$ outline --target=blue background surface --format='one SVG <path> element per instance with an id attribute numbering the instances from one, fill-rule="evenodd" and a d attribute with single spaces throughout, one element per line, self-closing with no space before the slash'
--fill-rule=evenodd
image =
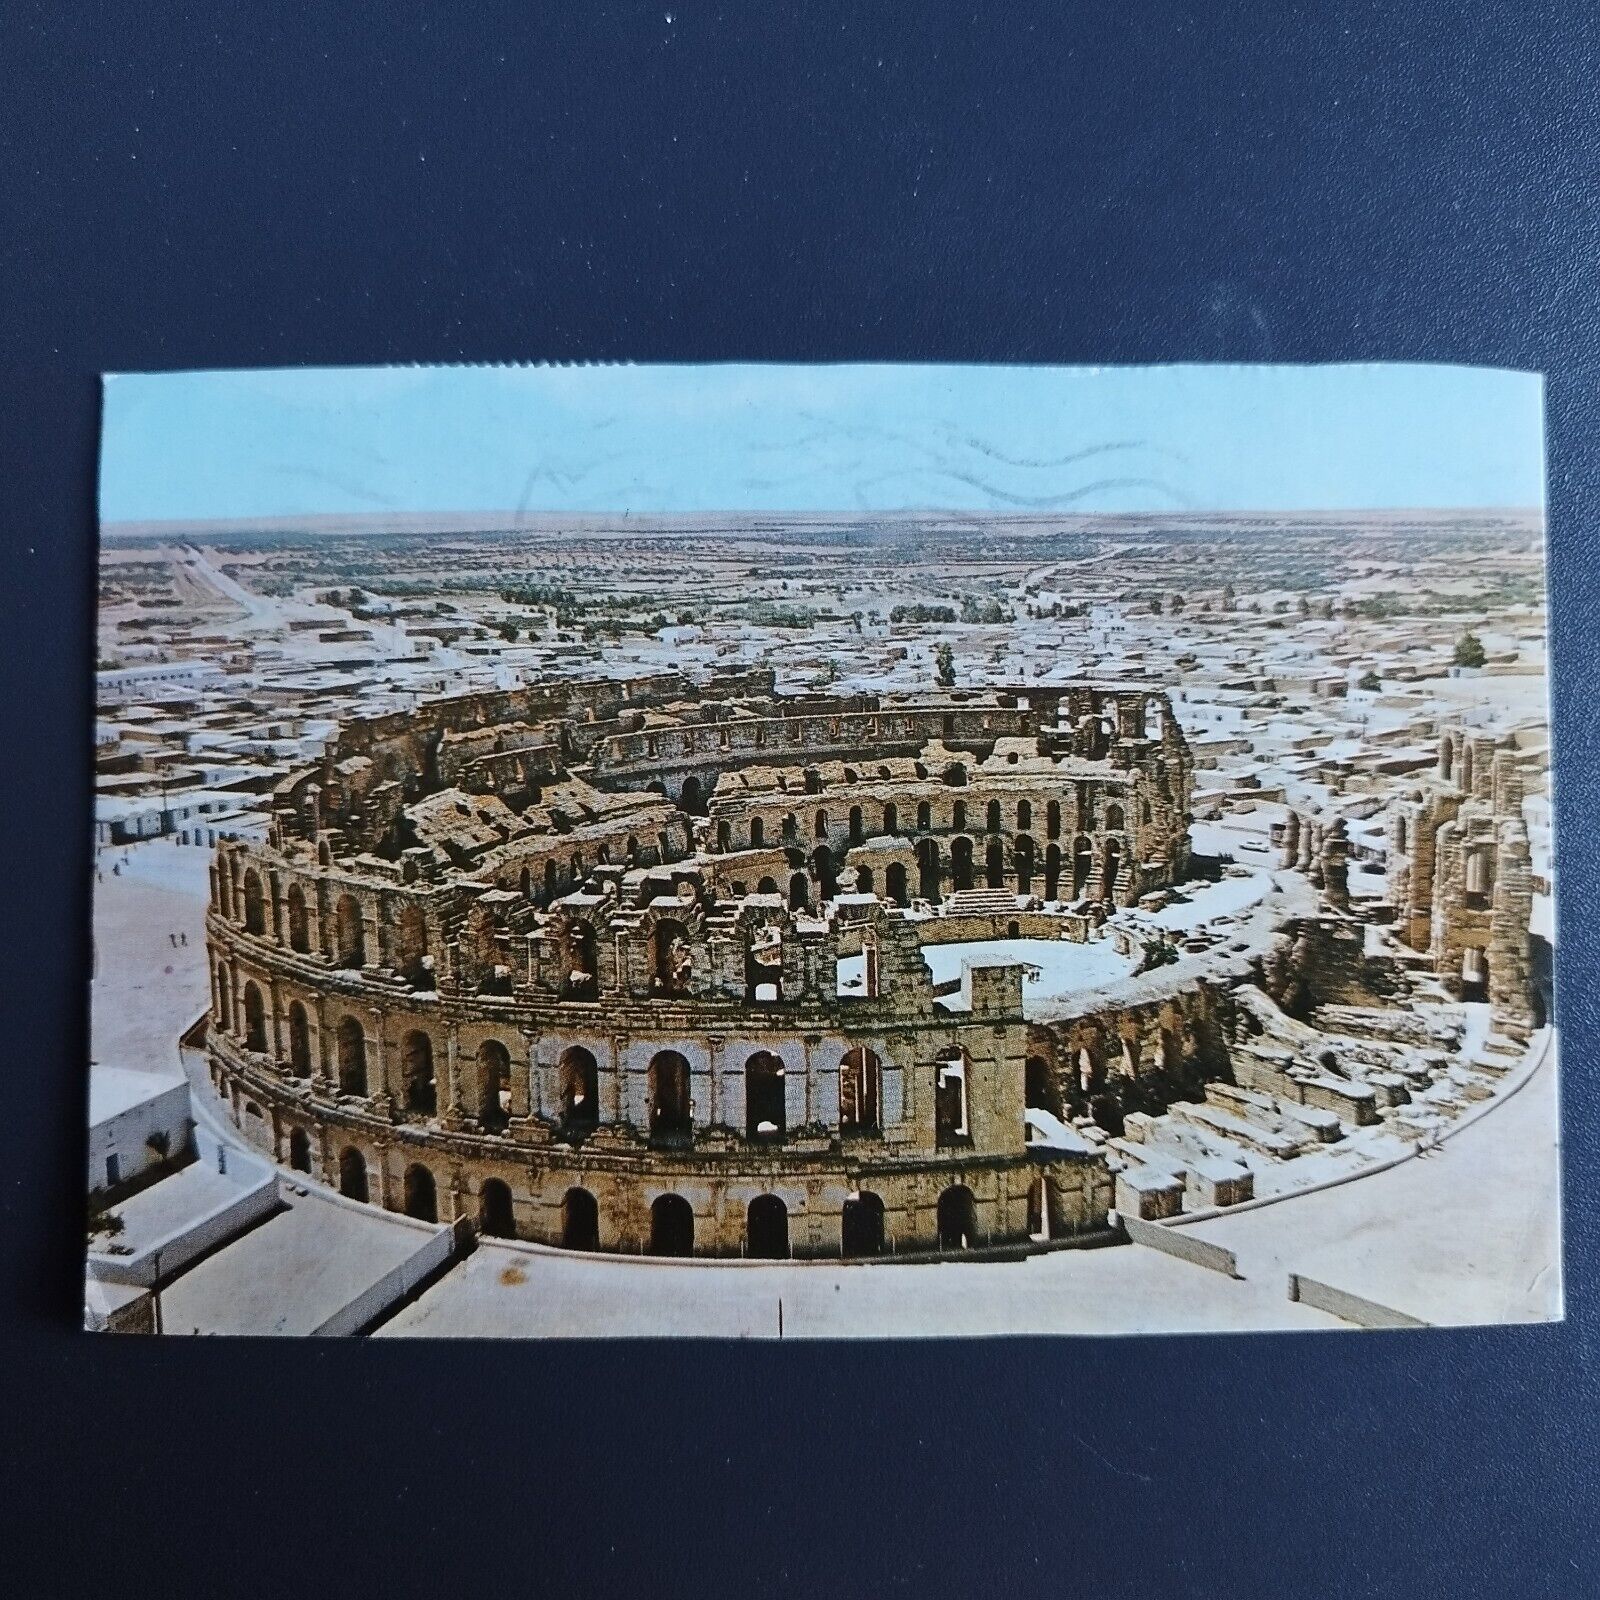
<path id="1" fill-rule="evenodd" d="M 1596 25 L 1591 7 L 1532 3 L 919 5 L 375 6 L 328 0 L 313 6 L 13 4 L 0 24 L 0 329 L 6 628 L 4 1222 L 5 1533 L 26 1594 L 156 1581 L 168 1593 L 768 1594 L 1581 1595 L 1600 1592 L 1592 1546 L 1595 1428 L 1593 964 L 1596 576 Z M 857 1346 L 292 1346 L 74 1339 L 84 1096 L 94 464 L 99 370 L 543 358 L 1033 361 L 1409 359 L 1490 363 L 1548 372 L 1569 1318 L 1563 1327 L 1400 1334 Z"/>

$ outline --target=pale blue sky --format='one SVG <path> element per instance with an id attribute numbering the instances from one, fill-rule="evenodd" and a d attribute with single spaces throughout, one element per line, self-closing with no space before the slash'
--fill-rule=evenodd
<path id="1" fill-rule="evenodd" d="M 1092 368 L 903 365 L 726 365 L 303 369 L 112 376 L 106 383 L 100 490 L 105 521 L 262 517 L 380 511 L 1051 510 L 1124 511 L 1543 506 L 1542 380 L 1532 374 L 1433 366 L 1199 366 Z"/>

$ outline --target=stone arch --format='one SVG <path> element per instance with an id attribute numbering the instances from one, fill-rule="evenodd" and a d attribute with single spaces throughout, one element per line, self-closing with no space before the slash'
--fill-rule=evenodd
<path id="1" fill-rule="evenodd" d="M 290 1132 L 288 1144 L 289 1164 L 292 1170 L 309 1173 L 311 1169 L 311 1149 L 309 1136 L 305 1128 L 295 1127 Z"/>
<path id="2" fill-rule="evenodd" d="M 888 899 L 899 906 L 904 906 L 908 903 L 907 884 L 907 869 L 902 862 L 893 862 L 887 867 L 885 875 L 885 892 Z"/>
<path id="3" fill-rule="evenodd" d="M 651 1208 L 650 1253 L 657 1256 L 684 1257 L 693 1254 L 694 1220 L 692 1206 L 683 1196 L 675 1194 L 663 1194 L 654 1201 Z"/>
<path id="4" fill-rule="evenodd" d="M 987 803 L 986 818 L 986 831 L 993 833 L 998 833 L 1003 825 L 1002 803 L 997 799 L 992 799 Z"/>
<path id="5" fill-rule="evenodd" d="M 437 1092 L 434 1051 L 431 1036 L 425 1031 L 418 1029 L 406 1033 L 401 1048 L 401 1066 L 404 1102 L 407 1110 L 423 1114 L 433 1114 L 437 1109 Z"/>
<path id="6" fill-rule="evenodd" d="M 1461 995 L 1463 1002 L 1474 1003 L 1487 1001 L 1490 996 L 1490 967 L 1488 950 L 1479 946 L 1463 947 L 1460 973 Z"/>
<path id="7" fill-rule="evenodd" d="M 1027 1108 L 1054 1112 L 1056 1098 L 1049 1062 L 1043 1057 L 1035 1055 L 1025 1059 L 1024 1103 Z"/>
<path id="8" fill-rule="evenodd" d="M 1059 801 L 1053 799 L 1047 802 L 1046 811 L 1046 835 L 1048 840 L 1058 840 L 1061 832 L 1061 809 Z"/>
<path id="9" fill-rule="evenodd" d="M 487 1237 L 514 1238 L 516 1232 L 513 1202 L 509 1186 L 501 1179 L 491 1178 L 484 1181 L 479 1193 L 479 1232 Z"/>
<path id="10" fill-rule="evenodd" d="M 976 1203 L 972 1191 L 965 1184 L 953 1184 L 941 1192 L 937 1204 L 938 1245 L 941 1250 L 964 1250 L 973 1248 L 977 1241 Z"/>
<path id="11" fill-rule="evenodd" d="M 941 898 L 941 868 L 939 846 L 933 838 L 923 837 L 917 841 L 916 852 L 919 875 L 919 894 L 921 898 L 936 902 Z"/>
<path id="12" fill-rule="evenodd" d="M 781 1059 L 769 1051 L 758 1051 L 748 1058 L 745 1069 L 746 1138 L 776 1143 L 784 1138 L 786 1129 L 786 1101 L 785 1068 Z"/>
<path id="13" fill-rule="evenodd" d="M 335 942 L 336 964 L 342 968 L 358 968 L 364 965 L 366 960 L 365 926 L 359 901 L 348 893 L 341 896 L 337 902 L 335 912 Z"/>
<path id="14" fill-rule="evenodd" d="M 432 989 L 434 984 L 428 961 L 428 942 L 426 920 L 422 907 L 413 900 L 404 900 L 396 915 L 394 966 L 401 976 L 416 989 Z"/>
<path id="15" fill-rule="evenodd" d="M 817 840 L 825 841 L 828 836 L 828 819 L 825 811 L 820 809 L 815 813 L 814 836 Z"/>
<path id="16" fill-rule="evenodd" d="M 809 904 L 809 880 L 805 872 L 796 872 L 790 877 L 789 892 L 789 905 L 792 910 L 806 909 Z"/>
<path id="17" fill-rule="evenodd" d="M 1104 828 L 1109 832 L 1122 832 L 1125 827 L 1125 810 L 1120 803 L 1113 801 L 1106 805 Z"/>
<path id="18" fill-rule="evenodd" d="M 1119 838 L 1113 837 L 1106 840 L 1104 857 L 1105 861 L 1102 898 L 1109 901 L 1114 899 L 1126 853 L 1124 842 Z"/>
<path id="19" fill-rule="evenodd" d="M 898 813 L 896 804 L 892 801 L 884 803 L 882 818 L 882 831 L 885 836 L 894 837 L 898 831 Z"/>
<path id="20" fill-rule="evenodd" d="M 566 1249 L 591 1252 L 599 1249 L 598 1203 L 595 1196 L 583 1186 L 573 1186 L 565 1192 L 561 1206 L 561 1246 Z M 655 1253 L 679 1253 L 675 1252 L 656 1251 Z M 692 1241 L 692 1213 L 690 1223 Z"/>
<path id="21" fill-rule="evenodd" d="M 287 1009 L 289 1048 L 288 1056 L 290 1074 L 297 1078 L 309 1078 L 313 1071 L 310 1035 L 309 1014 L 304 1004 L 297 999 L 291 1001 Z"/>
<path id="22" fill-rule="evenodd" d="M 1043 897 L 1048 901 L 1056 901 L 1059 896 L 1062 862 L 1062 854 L 1059 844 L 1052 842 L 1047 845 L 1044 860 L 1044 878 Z"/>
<path id="23" fill-rule="evenodd" d="M 932 824 L 931 804 L 927 800 L 918 803 L 916 826 L 918 832 L 925 833 L 931 830 Z"/>
<path id="24" fill-rule="evenodd" d="M 230 975 L 226 965 L 219 961 L 216 968 L 217 1010 L 217 1019 L 219 1027 L 227 1031 L 233 1031 L 234 1023 Z"/>
<path id="25" fill-rule="evenodd" d="M 682 1137 L 692 1130 L 692 1113 L 690 1089 L 690 1065 L 680 1052 L 667 1050 L 659 1052 L 652 1058 L 648 1069 L 649 1131 L 652 1136 Z"/>
<path id="26" fill-rule="evenodd" d="M 286 905 L 289 946 L 296 953 L 309 953 L 311 949 L 308 908 L 305 892 L 299 883 L 293 883 L 286 893 Z"/>
<path id="27" fill-rule="evenodd" d="M 475 1093 L 474 1113 L 481 1127 L 487 1131 L 496 1132 L 503 1130 L 509 1121 L 511 1059 L 509 1049 L 498 1040 L 490 1038 L 481 1044 L 476 1054 Z"/>
<path id="28" fill-rule="evenodd" d="M 705 794 L 701 781 L 697 775 L 691 773 L 684 778 L 680 792 L 679 804 L 684 813 L 697 816 L 706 814 L 706 801 Z"/>
<path id="29" fill-rule="evenodd" d="M 1075 901 L 1082 900 L 1088 893 L 1093 880 L 1094 862 L 1093 844 L 1088 836 L 1080 834 L 1075 840 L 1072 869 L 1072 890 L 1071 899 Z"/>
<path id="30" fill-rule="evenodd" d="M 347 1146 L 341 1152 L 339 1158 L 339 1192 L 347 1198 L 364 1203 L 369 1200 L 369 1185 L 366 1159 L 362 1152 L 354 1146 Z"/>
<path id="31" fill-rule="evenodd" d="M 563 1051 L 558 1062 L 558 1085 L 562 1125 L 568 1129 L 586 1129 L 598 1126 L 599 1116 L 598 1066 L 592 1053 L 582 1046 L 572 1045 Z"/>
<path id="32" fill-rule="evenodd" d="M 819 896 L 825 900 L 834 898 L 838 891 L 836 869 L 832 854 L 827 845 L 819 845 L 811 856 L 811 870 L 818 883 Z"/>
<path id="33" fill-rule="evenodd" d="M 415 1219 L 431 1223 L 438 1221 L 437 1186 L 432 1170 L 422 1163 L 414 1163 L 405 1170 L 403 1185 L 403 1205 L 405 1214 Z"/>
<path id="34" fill-rule="evenodd" d="M 243 876 L 243 919 L 246 932 L 256 936 L 265 936 L 266 929 L 265 903 L 261 876 L 254 867 L 246 870 Z"/>
<path id="35" fill-rule="evenodd" d="M 944 1148 L 969 1144 L 971 1139 L 969 1115 L 969 1086 L 970 1058 L 966 1050 L 959 1046 L 953 1046 L 942 1053 L 935 1062 L 935 1137 L 937 1146 Z"/>
<path id="36" fill-rule="evenodd" d="M 951 810 L 951 826 L 953 831 L 958 832 L 965 831 L 968 825 L 967 806 L 965 800 L 956 800 L 953 804 Z"/>
<path id="37" fill-rule="evenodd" d="M 973 840 L 965 835 L 959 835 L 951 841 L 951 884 L 954 891 L 970 890 L 973 886 Z"/>
<path id="38" fill-rule="evenodd" d="M 1017 830 L 1021 833 L 1026 833 L 1031 830 L 1032 822 L 1032 811 L 1031 804 L 1026 798 L 1018 801 L 1016 810 Z"/>
<path id="39" fill-rule="evenodd" d="M 1032 882 L 1035 870 L 1036 848 L 1031 835 L 1023 834 L 1015 840 L 1013 854 L 1016 876 L 1016 886 L 1019 894 L 1027 895 L 1032 893 Z"/>
<path id="40" fill-rule="evenodd" d="M 757 815 L 749 819 L 749 843 L 752 848 L 761 848 L 764 844 L 764 826 L 763 819 Z"/>
<path id="41" fill-rule="evenodd" d="M 1486 910 L 1491 904 L 1494 880 L 1494 861 L 1492 849 L 1487 843 L 1470 847 L 1465 855 L 1463 878 L 1464 897 L 1467 909 Z"/>
<path id="42" fill-rule="evenodd" d="M 266 1028 L 265 1005 L 260 987 L 252 980 L 246 980 L 243 990 L 243 1008 L 245 1024 L 245 1049 L 258 1054 L 266 1054 L 269 1048 Z"/>
<path id="43" fill-rule="evenodd" d="M 845 1199 L 841 1219 L 841 1254 L 848 1259 L 877 1256 L 882 1253 L 885 1241 L 885 1209 L 881 1196 L 864 1190 Z"/>
<path id="44" fill-rule="evenodd" d="M 873 1134 L 880 1129 L 882 1090 L 882 1061 L 875 1051 L 865 1046 L 856 1046 L 845 1053 L 839 1069 L 839 1115 L 841 1134 Z"/>
<path id="45" fill-rule="evenodd" d="M 689 993 L 692 975 L 692 953 L 688 927 L 675 918 L 663 917 L 655 922 L 651 935 L 652 994 L 664 997 L 679 997 Z"/>
<path id="46" fill-rule="evenodd" d="M 786 1259 L 790 1256 L 788 1208 L 780 1196 L 764 1193 L 752 1199 L 747 1209 L 746 1232 L 746 1256 L 755 1259 Z"/>
<path id="47" fill-rule="evenodd" d="M 339 1022 L 335 1035 L 338 1085 L 340 1093 L 365 1096 L 368 1092 L 365 1031 L 360 1021 L 354 1017 L 347 1015 Z"/>
<path id="48" fill-rule="evenodd" d="M 996 890 L 1005 888 L 1005 855 L 1003 843 L 997 838 L 991 838 L 986 848 L 985 875 L 987 888 Z"/>

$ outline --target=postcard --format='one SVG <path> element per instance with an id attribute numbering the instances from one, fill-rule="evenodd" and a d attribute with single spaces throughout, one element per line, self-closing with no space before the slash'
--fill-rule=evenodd
<path id="1" fill-rule="evenodd" d="M 106 379 L 101 482 L 86 1327 L 117 1332 L 405 1337 L 903 1337 L 1357 1329 L 1557 1320 L 1562 1311 L 1542 393 L 1536 374 L 1441 366 L 611 366 L 179 372 Z"/>

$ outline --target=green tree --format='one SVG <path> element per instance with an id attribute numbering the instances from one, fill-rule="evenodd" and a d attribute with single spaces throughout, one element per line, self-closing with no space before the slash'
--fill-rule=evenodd
<path id="1" fill-rule="evenodd" d="M 1473 631 L 1469 630 L 1460 635 L 1454 650 L 1453 659 L 1454 665 L 1470 668 L 1480 668 L 1485 665 L 1487 658 L 1483 643 Z"/>
<path id="2" fill-rule="evenodd" d="M 935 649 L 936 682 L 942 687 L 952 687 L 955 682 L 955 671 L 952 647 L 947 643 L 942 641 Z"/>

